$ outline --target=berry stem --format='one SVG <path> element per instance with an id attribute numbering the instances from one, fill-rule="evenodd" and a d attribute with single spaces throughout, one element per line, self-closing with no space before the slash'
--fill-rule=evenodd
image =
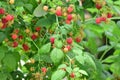
<path id="1" fill-rule="evenodd" d="M 70 66 L 71 68 L 71 58 L 66 54 L 67 59 L 68 58 Z"/>
<path id="2" fill-rule="evenodd" d="M 39 51 L 39 48 L 36 43 L 32 40 L 32 42 Z"/>
<path id="3" fill-rule="evenodd" d="M 102 60 L 108 51 L 114 47 L 112 46 L 110 47 L 106 50 L 104 52 L 100 58 L 99 60 L 102 61 Z"/>
<path id="4" fill-rule="evenodd" d="M 58 16 L 56 16 L 56 20 L 58 27 L 60 26 L 59 23 Z"/>

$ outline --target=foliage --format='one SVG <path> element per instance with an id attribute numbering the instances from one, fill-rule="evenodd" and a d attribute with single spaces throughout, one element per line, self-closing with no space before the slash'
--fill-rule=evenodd
<path id="1" fill-rule="evenodd" d="M 0 0 L 0 80 L 23 80 L 21 79 L 29 80 L 65 80 L 63 79 L 70 80 L 119 80 L 120 78 L 120 32 L 120 0 Z"/>

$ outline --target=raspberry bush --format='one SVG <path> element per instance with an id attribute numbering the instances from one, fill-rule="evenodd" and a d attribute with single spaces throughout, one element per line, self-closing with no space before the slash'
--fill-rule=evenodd
<path id="1" fill-rule="evenodd" d="M 120 32 L 120 0 L 0 0 L 0 80 L 119 80 L 120 78 Z"/>

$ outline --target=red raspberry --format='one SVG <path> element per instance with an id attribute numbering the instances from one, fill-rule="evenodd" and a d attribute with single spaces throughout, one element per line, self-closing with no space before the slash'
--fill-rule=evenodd
<path id="1" fill-rule="evenodd" d="M 73 12 L 73 8 L 72 7 L 68 7 L 67 10 L 68 14 L 69 13 Z"/>
<path id="2" fill-rule="evenodd" d="M 2 23 L 6 24 L 8 21 L 4 18 L 2 18 Z"/>
<path id="3" fill-rule="evenodd" d="M 107 13 L 107 18 L 111 18 L 112 16 L 112 14 L 111 13 Z"/>
<path id="4" fill-rule="evenodd" d="M 41 29 L 40 27 L 36 27 L 35 29 L 38 33 Z"/>
<path id="5" fill-rule="evenodd" d="M 67 38 L 66 41 L 68 44 L 72 44 L 73 40 L 72 42 L 72 38 Z"/>
<path id="6" fill-rule="evenodd" d="M 64 21 L 67 23 L 65 24 L 70 24 L 72 22 L 69 20 Z"/>
<path id="7" fill-rule="evenodd" d="M 31 37 L 32 40 L 35 40 L 37 37 L 34 33 Z"/>
<path id="8" fill-rule="evenodd" d="M 70 75 L 71 78 L 75 78 L 75 74 L 72 72 Z"/>
<path id="9" fill-rule="evenodd" d="M 77 43 L 81 42 L 81 38 L 79 37 L 78 36 L 75 40 L 77 41 L 75 42 L 79 42 Z"/>
<path id="10" fill-rule="evenodd" d="M 2 8 L 0 8 L 0 14 L 5 14 L 5 10 Z"/>
<path id="11" fill-rule="evenodd" d="M 48 70 L 44 67 L 40 69 L 42 70 L 41 71 L 44 73 L 48 72 L 46 71 Z"/>
<path id="12" fill-rule="evenodd" d="M 19 33 L 19 29 L 15 29 L 14 32 L 14 33 L 18 34 Z"/>
<path id="13" fill-rule="evenodd" d="M 13 47 L 17 47 L 18 46 L 18 42 L 13 42 Z"/>
<path id="14" fill-rule="evenodd" d="M 7 26 L 7 24 L 2 24 L 4 25 L 0 28 L 5 29 Z"/>
<path id="15" fill-rule="evenodd" d="M 102 8 L 102 5 L 100 3 L 96 3 L 96 7 L 98 10 Z"/>
<path id="16" fill-rule="evenodd" d="M 4 18 L 8 21 L 12 21 L 14 18 L 14 16 L 9 14 Z"/>
<path id="17" fill-rule="evenodd" d="M 62 16 L 62 11 L 60 10 L 56 10 L 56 15 L 58 16 Z"/>
<path id="18" fill-rule="evenodd" d="M 21 35 L 17 38 L 22 39 L 23 39 L 23 36 Z"/>
<path id="19" fill-rule="evenodd" d="M 68 48 L 69 52 L 71 50 L 71 46 L 69 45 L 67 45 L 66 48 Z"/>
<path id="20" fill-rule="evenodd" d="M 106 17 L 102 17 L 104 16 L 100 17 L 101 19 L 101 21 L 106 21 Z"/>
<path id="21" fill-rule="evenodd" d="M 27 44 L 23 44 L 23 46 L 22 44 L 23 50 L 28 51 L 29 50 L 29 46 Z"/>
<path id="22" fill-rule="evenodd" d="M 17 40 L 18 36 L 17 34 L 12 34 L 12 36 L 11 36 L 14 41 L 16 38 Z"/>
<path id="23" fill-rule="evenodd" d="M 96 18 L 96 24 L 100 24 L 101 22 L 101 18 L 99 17 L 100 18 Z"/>
<path id="24" fill-rule="evenodd" d="M 72 15 L 70 14 L 67 15 L 67 20 L 71 21 L 72 19 Z"/>
<path id="25" fill-rule="evenodd" d="M 51 44 L 54 44 L 55 39 L 56 38 L 52 37 L 50 39 Z"/>

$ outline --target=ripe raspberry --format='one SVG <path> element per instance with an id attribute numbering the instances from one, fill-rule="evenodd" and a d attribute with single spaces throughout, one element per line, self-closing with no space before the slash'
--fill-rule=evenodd
<path id="1" fill-rule="evenodd" d="M 13 47 L 17 47 L 18 46 L 18 42 L 14 41 L 13 43 Z"/>
<path id="2" fill-rule="evenodd" d="M 101 18 L 99 17 L 100 18 L 96 18 L 96 24 L 100 24 L 101 22 Z"/>
<path id="3" fill-rule="evenodd" d="M 67 38 L 66 41 L 68 44 L 72 44 L 73 41 L 72 38 Z"/>
<path id="4" fill-rule="evenodd" d="M 70 14 L 67 15 L 67 20 L 71 21 L 72 19 L 72 15 Z"/>
<path id="5" fill-rule="evenodd" d="M 31 37 L 32 40 L 35 40 L 37 37 L 34 33 Z"/>
<path id="6" fill-rule="evenodd" d="M 79 37 L 78 37 L 75 39 L 77 43 L 81 42 L 81 38 Z"/>
<path id="7" fill-rule="evenodd" d="M 69 13 L 73 12 L 73 8 L 72 7 L 68 7 L 67 10 L 68 14 Z"/>
<path id="8" fill-rule="evenodd" d="M 66 48 L 68 48 L 69 52 L 71 50 L 71 46 L 69 45 L 67 45 Z"/>
<path id="9" fill-rule="evenodd" d="M 62 11 L 60 10 L 56 10 L 56 15 L 58 16 L 62 16 Z"/>
<path id="10" fill-rule="evenodd" d="M 40 27 L 36 27 L 35 29 L 38 33 L 41 29 Z"/>
<path id="11" fill-rule="evenodd" d="M 96 7 L 99 11 L 102 7 L 103 6 L 99 3 L 96 3 Z"/>
<path id="12" fill-rule="evenodd" d="M 4 25 L 0 28 L 5 29 L 7 26 L 7 24 L 2 24 Z"/>
<path id="13" fill-rule="evenodd" d="M 14 32 L 14 33 L 18 34 L 19 33 L 19 29 L 15 29 Z"/>
<path id="14" fill-rule="evenodd" d="M 72 22 L 69 20 L 64 21 L 67 23 L 65 24 L 70 24 Z"/>
<path id="15" fill-rule="evenodd" d="M 23 36 L 21 35 L 17 38 L 22 39 L 23 39 Z"/>
<path id="16" fill-rule="evenodd" d="M 40 69 L 42 70 L 41 71 L 44 73 L 48 72 L 46 71 L 48 70 L 44 67 Z"/>
<path id="17" fill-rule="evenodd" d="M 29 50 L 29 46 L 27 44 L 23 44 L 23 46 L 22 44 L 23 50 L 28 51 Z"/>
<path id="18" fill-rule="evenodd" d="M 14 18 L 14 16 L 9 14 L 4 18 L 8 21 L 12 21 Z"/>
<path id="19" fill-rule="evenodd" d="M 11 38 L 14 40 L 18 38 L 18 35 L 16 34 L 12 34 Z"/>
<path id="20" fill-rule="evenodd" d="M 106 17 L 102 17 L 104 16 L 100 17 L 101 19 L 101 21 L 106 21 Z"/>
<path id="21" fill-rule="evenodd" d="M 2 22 L 5 24 L 9 21 L 4 18 L 2 18 Z"/>
<path id="22" fill-rule="evenodd" d="M 0 8 L 0 14 L 5 14 L 5 10 L 2 8 Z"/>
<path id="23" fill-rule="evenodd" d="M 75 74 L 72 72 L 70 75 L 71 78 L 75 78 Z"/>
<path id="24" fill-rule="evenodd" d="M 111 18 L 112 16 L 112 14 L 111 13 L 107 13 L 107 18 Z"/>
<path id="25" fill-rule="evenodd" d="M 50 39 L 51 44 L 54 44 L 55 39 L 56 38 L 52 37 Z"/>

